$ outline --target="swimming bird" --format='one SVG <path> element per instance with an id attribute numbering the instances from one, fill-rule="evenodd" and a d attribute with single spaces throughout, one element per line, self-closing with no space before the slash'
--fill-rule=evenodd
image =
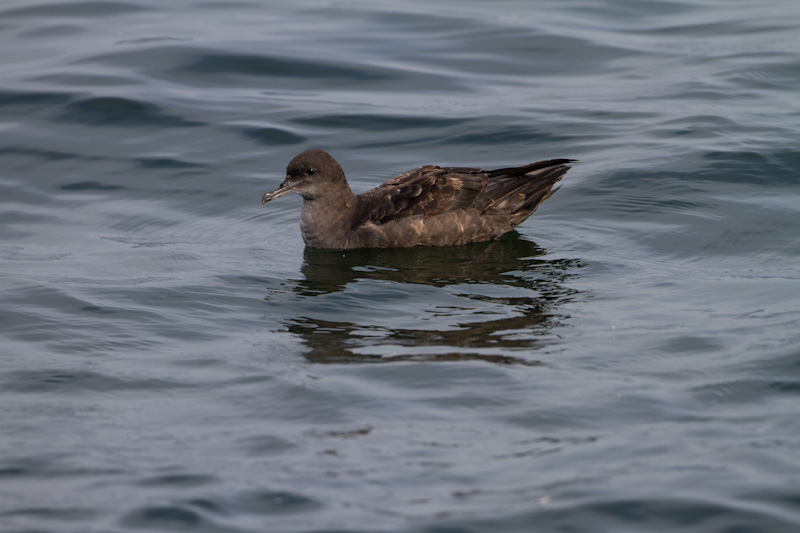
<path id="1" fill-rule="evenodd" d="M 321 150 L 309 150 L 299 154 L 288 164 L 285 179 L 278 189 L 263 195 L 262 204 L 291 192 L 302 195 L 301 230 L 305 245 L 315 248 L 339 249 L 458 245 L 495 239 L 512 230 L 530 216 L 540 204 L 556 191 L 553 187 L 570 168 L 571 159 L 552 159 L 516 167 L 488 170 L 479 168 L 423 166 L 407 171 L 372 189 L 357 195 L 353 193 L 339 164 L 330 154 Z"/>

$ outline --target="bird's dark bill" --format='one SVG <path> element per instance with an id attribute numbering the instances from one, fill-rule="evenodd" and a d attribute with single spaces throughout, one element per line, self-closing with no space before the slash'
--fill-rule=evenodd
<path id="1" fill-rule="evenodd" d="M 290 185 L 285 182 L 278 188 L 274 191 L 265 193 L 262 198 L 262 205 L 268 202 L 286 194 L 292 191 L 294 185 Z"/>

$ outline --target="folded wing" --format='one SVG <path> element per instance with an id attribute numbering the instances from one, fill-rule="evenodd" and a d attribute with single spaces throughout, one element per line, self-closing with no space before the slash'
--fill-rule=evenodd
<path id="1" fill-rule="evenodd" d="M 481 214 L 494 211 L 505 211 L 515 225 L 523 221 L 545 200 L 554 192 L 553 186 L 569 169 L 569 159 L 554 159 L 521 166 L 494 170 L 474 168 L 427 166 L 419 167 L 402 174 L 371 190 L 359 195 L 359 207 L 356 211 L 353 223 L 353 228 L 369 223 L 380 225 L 417 215 L 429 217 L 460 210 L 473 210 Z"/>

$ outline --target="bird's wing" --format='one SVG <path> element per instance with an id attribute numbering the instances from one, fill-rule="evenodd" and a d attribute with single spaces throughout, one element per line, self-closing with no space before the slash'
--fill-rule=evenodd
<path id="1" fill-rule="evenodd" d="M 371 190 L 359 195 L 359 207 L 353 222 L 354 227 L 369 222 L 381 225 L 394 220 L 416 215 L 433 216 L 454 210 L 476 207 L 475 202 L 487 186 L 487 172 L 482 169 L 471 168 L 443 167 L 428 165 L 408 171 Z"/>

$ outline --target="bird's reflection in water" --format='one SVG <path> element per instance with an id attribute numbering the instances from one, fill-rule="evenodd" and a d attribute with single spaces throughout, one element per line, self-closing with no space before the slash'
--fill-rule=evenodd
<path id="1" fill-rule="evenodd" d="M 290 332 L 302 338 L 308 350 L 305 355 L 311 361 L 320 363 L 381 362 L 408 360 L 483 360 L 495 363 L 537 365 L 536 350 L 558 341 L 551 330 L 559 324 L 558 306 L 576 293 L 564 283 L 580 265 L 577 260 L 546 260 L 544 250 L 513 232 L 504 236 L 487 252 L 488 243 L 449 247 L 332 251 L 306 248 L 301 271 L 304 277 L 294 288 L 295 295 L 310 303 L 310 312 L 288 318 L 286 325 Z M 358 298 L 329 310 L 332 294 L 369 293 L 362 285 L 382 281 L 412 285 L 400 292 L 412 299 L 382 299 L 380 291 L 364 297 L 371 308 L 357 310 Z M 441 290 L 442 301 L 429 291 L 414 291 L 421 286 Z M 380 309 L 384 317 L 375 324 L 369 310 Z M 455 295 L 467 306 L 447 306 Z M 419 319 L 419 327 L 408 327 L 415 319 Z M 396 312 L 398 327 L 390 317 Z"/>

